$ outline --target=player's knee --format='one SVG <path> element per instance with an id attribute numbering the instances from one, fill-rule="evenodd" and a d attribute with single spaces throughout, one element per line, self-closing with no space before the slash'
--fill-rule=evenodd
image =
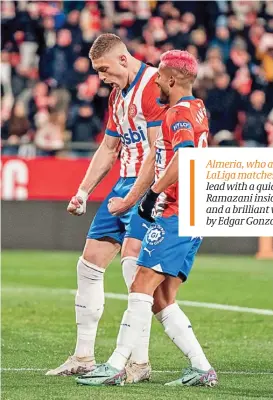
<path id="1" fill-rule="evenodd" d="M 78 284 L 80 280 L 84 280 L 89 282 L 89 284 L 94 284 L 95 281 L 99 281 L 103 280 L 104 269 L 99 267 L 85 259 L 82 255 L 78 261 L 77 266 L 77 270 Z"/>
<path id="2" fill-rule="evenodd" d="M 140 266 L 137 271 L 136 276 L 131 286 L 131 290 L 129 291 L 136 293 L 142 293 L 147 294 L 153 296 L 156 289 L 160 283 L 164 280 L 164 276 L 159 274 L 151 269 Z"/>
<path id="3" fill-rule="evenodd" d="M 133 257 L 138 258 L 139 253 L 141 248 L 141 241 L 137 239 L 133 238 L 125 238 L 122 248 L 121 252 L 121 256 L 122 258 L 129 257 Z"/>
<path id="4" fill-rule="evenodd" d="M 108 265 L 115 256 L 120 250 L 120 244 L 111 238 L 106 237 L 101 239 L 95 240 L 97 239 L 87 239 L 83 252 L 82 256 L 86 261 L 99 267 L 100 268 L 106 269 Z"/>
<path id="5" fill-rule="evenodd" d="M 86 260 L 88 263 L 96 265 L 100 267 L 101 268 L 106 268 L 103 264 L 101 254 L 98 253 L 100 252 L 95 251 L 95 249 L 90 246 L 89 248 L 85 248 L 82 255 L 82 258 Z"/>
<path id="6" fill-rule="evenodd" d="M 148 270 L 146 268 L 142 267 L 140 267 L 137 272 L 134 280 L 131 286 L 130 291 L 132 293 L 146 293 L 150 290 L 149 283 L 147 280 L 147 274 Z"/>

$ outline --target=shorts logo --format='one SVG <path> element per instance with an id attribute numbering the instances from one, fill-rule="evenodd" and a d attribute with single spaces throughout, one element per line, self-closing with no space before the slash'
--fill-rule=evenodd
<path id="1" fill-rule="evenodd" d="M 192 127 L 192 125 L 188 122 L 184 121 L 181 121 L 174 123 L 171 127 L 173 131 L 174 132 L 175 132 L 181 129 L 191 129 Z"/>
<path id="2" fill-rule="evenodd" d="M 151 227 L 147 234 L 147 240 L 148 244 L 152 245 L 156 245 L 160 243 L 164 240 L 165 232 L 165 231 L 160 225 L 156 225 L 152 227 Z"/>
<path id="3" fill-rule="evenodd" d="M 137 108 L 135 104 L 131 104 L 129 107 L 128 111 L 128 115 L 130 118 L 134 118 L 137 114 Z"/>
<path id="4" fill-rule="evenodd" d="M 142 223 L 142 227 L 146 228 L 148 231 L 149 228 L 150 227 L 146 225 L 148 224 Z"/>
<path id="5" fill-rule="evenodd" d="M 149 250 L 149 249 L 145 247 L 144 250 L 145 251 L 149 254 L 150 258 L 152 253 L 155 249 Z"/>

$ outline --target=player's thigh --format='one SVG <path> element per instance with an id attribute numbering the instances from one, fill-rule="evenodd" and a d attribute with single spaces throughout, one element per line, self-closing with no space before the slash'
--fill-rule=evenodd
<path id="1" fill-rule="evenodd" d="M 87 239 L 100 240 L 106 238 L 110 238 L 115 241 L 121 244 L 124 238 L 125 232 L 125 225 L 121 222 L 119 217 L 113 215 L 109 212 L 107 207 L 109 198 L 113 197 L 113 194 L 110 194 L 102 203 L 97 212 L 91 224 L 87 235 Z"/>
<path id="2" fill-rule="evenodd" d="M 153 296 L 156 289 L 160 284 L 164 281 L 165 277 L 164 275 L 150 269 L 148 269 L 142 266 L 139 266 L 134 281 L 131 286 L 130 291 L 132 293 L 140 293 L 147 294 Z"/>
<path id="3" fill-rule="evenodd" d="M 143 240 L 151 224 L 139 216 L 137 211 L 137 207 L 133 207 L 128 214 L 124 215 L 121 219 L 125 226 L 126 231 L 124 241 L 122 247 L 121 256 L 122 258 L 131 256 L 132 257 L 138 258 L 142 243 Z"/>
<path id="4" fill-rule="evenodd" d="M 92 222 L 87 235 L 87 239 L 83 256 L 89 261 L 103 268 L 107 266 L 120 249 L 125 233 L 125 226 L 120 217 L 111 215 L 108 209 L 108 202 L 110 198 L 117 196 L 123 196 L 124 191 L 128 191 L 131 183 L 123 179 L 119 179 L 111 192 L 102 203 L 97 212 Z"/>
<path id="5" fill-rule="evenodd" d="M 97 239 L 87 239 L 85 245 L 83 252 L 83 258 L 90 263 L 94 264 L 99 267 L 106 269 L 113 259 L 118 253 L 121 247 L 119 243 L 114 239 L 110 237 L 104 237 Z"/>
<path id="6" fill-rule="evenodd" d="M 183 282 L 181 277 L 176 277 L 166 276 L 165 280 L 158 286 L 154 294 L 154 301 L 153 310 L 154 314 L 156 314 L 175 302 L 177 293 L 180 286 L 182 282 Z"/>

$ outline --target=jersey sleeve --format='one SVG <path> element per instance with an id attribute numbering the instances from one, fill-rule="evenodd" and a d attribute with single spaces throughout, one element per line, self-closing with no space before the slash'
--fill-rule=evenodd
<path id="1" fill-rule="evenodd" d="M 112 90 L 112 91 L 109 97 L 108 106 L 108 114 L 109 112 L 108 120 L 105 132 L 105 134 L 110 135 L 108 136 L 120 137 L 119 133 L 117 131 L 116 125 L 113 118 L 113 105 L 115 94 L 115 90 Z"/>
<path id="2" fill-rule="evenodd" d="M 193 124 L 191 120 L 192 119 L 189 110 L 185 109 L 178 109 L 170 110 L 167 116 L 167 122 L 169 133 L 170 138 L 172 145 L 174 151 L 176 151 L 181 147 L 194 147 L 194 133 Z"/>
<path id="3" fill-rule="evenodd" d="M 152 127 L 160 126 L 166 113 L 167 108 L 165 104 L 161 104 L 159 100 L 159 89 L 155 82 L 156 74 L 154 74 L 145 87 L 142 94 L 142 108 L 143 114 L 146 120 L 147 128 Z"/>

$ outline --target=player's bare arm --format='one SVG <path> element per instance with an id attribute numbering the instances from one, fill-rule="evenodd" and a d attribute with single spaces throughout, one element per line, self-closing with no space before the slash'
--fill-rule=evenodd
<path id="1" fill-rule="evenodd" d="M 137 202 L 145 193 L 151 185 L 154 180 L 155 172 L 155 155 L 156 157 L 155 143 L 158 127 L 152 127 L 148 129 L 148 135 L 150 150 L 140 170 L 139 175 L 135 183 L 130 191 L 125 198 L 114 197 L 109 200 L 108 210 L 114 215 L 119 215 L 126 211 L 135 205 Z"/>
<path id="2" fill-rule="evenodd" d="M 67 210 L 70 214 L 79 216 L 85 213 L 86 209 L 86 202 L 90 194 L 110 170 L 117 159 L 120 147 L 120 139 L 106 134 L 100 146 L 92 159 L 77 193 L 71 200 L 67 208 Z"/>

